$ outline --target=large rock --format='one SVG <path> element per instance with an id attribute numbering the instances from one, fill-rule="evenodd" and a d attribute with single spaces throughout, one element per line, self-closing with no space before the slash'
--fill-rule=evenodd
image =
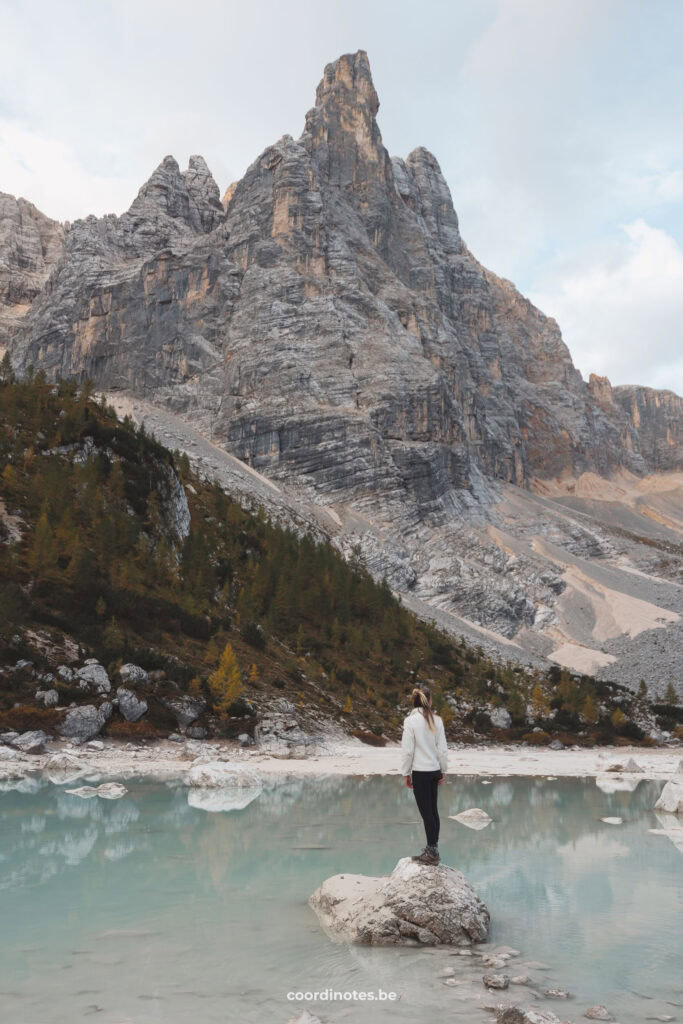
<path id="1" fill-rule="evenodd" d="M 679 781 L 670 780 L 665 785 L 655 805 L 655 810 L 661 811 L 674 814 L 683 814 L 683 781 Z"/>
<path id="2" fill-rule="evenodd" d="M 111 692 L 111 683 L 107 673 L 103 666 L 95 661 L 91 661 L 76 671 L 76 675 L 82 687 L 86 689 L 92 688 L 98 693 L 102 694 Z"/>
<path id="3" fill-rule="evenodd" d="M 119 677 L 122 683 L 126 686 L 135 686 L 146 685 L 149 680 L 148 672 L 139 666 L 131 663 L 126 663 L 119 669 Z"/>
<path id="4" fill-rule="evenodd" d="M 44 751 L 45 745 L 51 738 L 48 734 L 41 730 L 31 730 L 17 736 L 12 742 L 12 746 L 23 753 L 28 754 L 38 754 Z"/>
<path id="5" fill-rule="evenodd" d="M 134 692 L 124 687 L 119 687 L 117 691 L 118 705 L 119 711 L 125 720 L 131 722 L 137 721 L 148 711 L 148 706 L 146 701 L 138 698 Z"/>
<path id="6" fill-rule="evenodd" d="M 68 738 L 82 743 L 97 736 L 111 715 L 112 711 L 112 703 L 106 702 L 99 707 L 92 705 L 85 705 L 68 710 L 58 730 L 62 738 Z"/>
<path id="7" fill-rule="evenodd" d="M 463 946 L 486 941 L 489 927 L 489 911 L 460 871 L 445 865 L 433 866 L 420 865 L 408 858 L 402 858 L 390 876 L 377 878 L 360 875 L 337 875 L 326 880 L 309 901 L 326 931 L 335 939 L 371 945 L 389 945 L 421 943 L 427 945 L 448 944 Z"/>
<path id="8" fill-rule="evenodd" d="M 181 728 L 185 728 L 193 723 L 202 714 L 206 707 L 206 702 L 203 698 L 186 695 L 185 696 L 170 698 L 162 698 L 161 702 L 173 715 Z"/>
<path id="9" fill-rule="evenodd" d="M 193 787 L 210 788 L 237 788 L 262 789 L 262 781 L 259 775 L 239 762 L 202 761 L 198 764 L 193 764 L 187 775 L 187 784 Z"/>
<path id="10" fill-rule="evenodd" d="M 44 766 L 45 775 L 53 784 L 61 784 L 73 781 L 88 771 L 88 766 L 80 761 L 77 757 L 67 751 L 57 751 L 49 757 Z"/>

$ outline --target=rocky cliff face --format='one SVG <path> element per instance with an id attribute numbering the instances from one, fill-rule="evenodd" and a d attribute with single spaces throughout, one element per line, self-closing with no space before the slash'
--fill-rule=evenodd
<path id="1" fill-rule="evenodd" d="M 31 304 L 44 285 L 63 252 L 65 232 L 63 226 L 45 216 L 31 203 L 0 192 L 0 350 L 4 349 L 19 328 L 20 321 L 30 308 Z"/>
<path id="2" fill-rule="evenodd" d="M 461 564 L 450 549 L 463 551 L 462 522 L 485 519 L 499 482 L 529 487 L 540 481 L 573 479 L 588 471 L 603 476 L 681 468 L 681 400 L 667 392 L 612 387 L 598 377 L 584 383 L 555 324 L 513 287 L 478 264 L 462 240 L 451 196 L 435 156 L 419 147 L 405 159 L 389 158 L 376 119 L 379 104 L 364 51 L 328 64 L 299 140 L 285 136 L 264 152 L 222 198 L 202 158 L 194 157 L 183 174 L 170 156 L 163 161 L 124 216 L 78 221 L 65 235 L 63 256 L 12 335 L 11 350 L 16 364 L 42 366 L 49 375 L 91 376 L 100 386 L 148 397 L 187 418 L 221 446 L 269 476 L 288 481 L 317 501 L 367 516 L 362 543 L 377 572 L 386 572 L 397 586 L 418 588 L 425 579 L 427 597 L 466 606 L 475 588 L 491 592 L 487 571 Z M 510 635 L 553 603 L 558 584 L 553 574 L 520 587 L 495 568 L 496 610 L 479 618 Z M 394 532 L 388 549 L 372 532 L 389 525 Z"/>

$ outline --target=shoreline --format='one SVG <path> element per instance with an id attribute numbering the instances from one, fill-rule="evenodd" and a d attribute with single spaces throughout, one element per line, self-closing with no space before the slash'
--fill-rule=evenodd
<path id="1" fill-rule="evenodd" d="M 157 777 L 162 781 L 183 780 L 194 762 L 211 761 L 235 763 L 274 779 L 284 777 L 359 776 L 377 775 L 399 777 L 400 749 L 397 743 L 378 749 L 359 743 L 338 744 L 331 753 L 316 753 L 300 758 L 278 758 L 255 749 L 242 748 L 230 741 L 189 741 L 183 744 L 165 741 L 151 745 L 109 742 L 101 749 L 93 749 L 86 744 L 78 746 L 65 742 L 51 743 L 48 751 L 42 754 L 20 755 L 10 760 L 0 759 L 0 780 L 47 770 L 50 758 L 57 753 L 67 753 L 77 760 L 82 773 L 110 778 Z M 449 748 L 449 779 L 467 776 L 490 778 L 551 776 L 558 778 L 596 777 L 607 773 L 610 767 L 633 759 L 642 770 L 638 772 L 609 772 L 608 778 L 636 780 L 666 780 L 675 775 L 683 758 L 683 748 L 605 747 L 590 749 L 556 751 L 545 748 L 524 748 L 503 745 L 492 747 L 470 746 Z"/>

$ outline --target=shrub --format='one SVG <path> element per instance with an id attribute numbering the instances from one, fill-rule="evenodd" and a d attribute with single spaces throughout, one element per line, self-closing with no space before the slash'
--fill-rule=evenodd
<path id="1" fill-rule="evenodd" d="M 533 746 L 546 746 L 550 741 L 551 737 L 547 732 L 542 731 L 538 732 L 531 732 L 526 734 L 522 737 L 524 741 Z"/>
<path id="2" fill-rule="evenodd" d="M 11 730 L 19 732 L 41 730 L 54 735 L 63 713 L 54 709 L 48 709 L 38 708 L 27 705 L 22 705 L 0 713 L 0 731 L 7 731 Z"/>
<path id="3" fill-rule="evenodd" d="M 116 718 L 109 721 L 104 730 L 104 734 L 113 738 L 126 739 L 156 739 L 165 736 L 167 733 L 162 729 L 143 718 L 135 722 L 129 722 L 121 718 Z"/>
<path id="4" fill-rule="evenodd" d="M 355 737 L 361 740 L 361 742 L 377 747 L 384 747 L 387 742 L 387 738 L 383 736 L 368 730 L 357 729 L 351 734 Z"/>

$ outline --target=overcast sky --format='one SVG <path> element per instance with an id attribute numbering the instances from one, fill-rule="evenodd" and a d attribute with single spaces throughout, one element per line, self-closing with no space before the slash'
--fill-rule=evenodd
<path id="1" fill-rule="evenodd" d="M 559 322 L 580 371 L 607 374 L 614 383 L 641 383 L 683 391 L 683 0 L 291 0 L 236 2 L 232 0 L 0 0 L 0 190 L 27 197 L 51 217 L 72 220 L 90 213 L 123 212 L 164 154 L 173 153 L 184 167 L 191 152 L 204 154 L 223 192 L 267 146 L 285 133 L 299 136 L 324 65 L 344 52 L 367 49 L 381 103 L 379 122 L 387 149 L 400 156 L 423 144 L 436 155 L 449 182 L 466 244 L 484 264 L 512 281 Z"/>

